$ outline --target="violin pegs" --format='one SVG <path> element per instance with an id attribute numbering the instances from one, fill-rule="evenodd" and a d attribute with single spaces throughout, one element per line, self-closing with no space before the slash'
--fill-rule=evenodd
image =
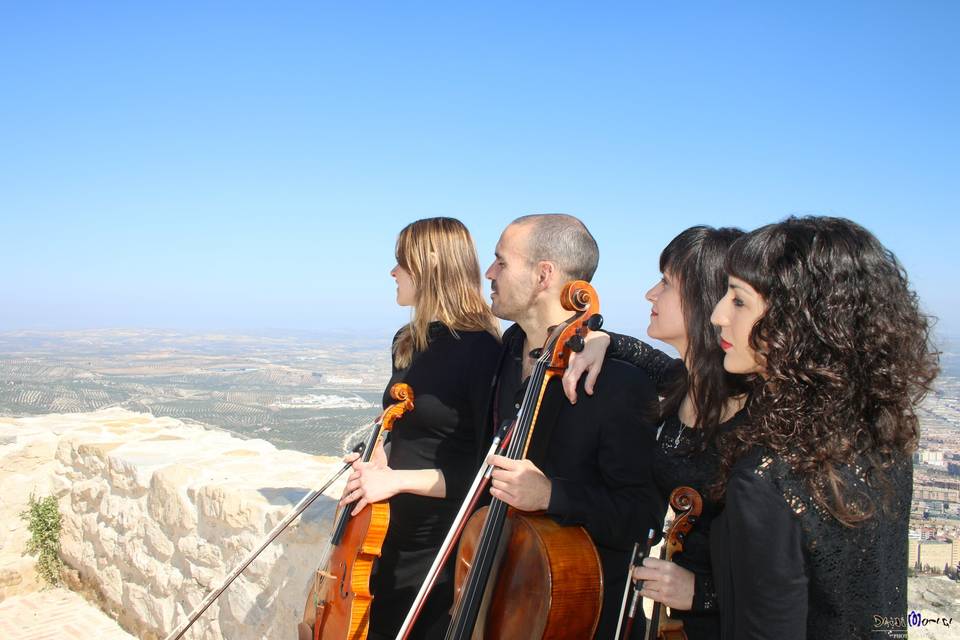
<path id="1" fill-rule="evenodd" d="M 583 336 L 576 334 L 571 336 L 566 343 L 566 345 L 571 351 L 579 353 L 584 349 L 585 343 Z"/>
<path id="2" fill-rule="evenodd" d="M 598 314 L 593 314 L 587 319 L 586 324 L 588 328 L 592 331 L 597 331 L 602 327 L 603 323 L 603 319 L 602 315 Z"/>

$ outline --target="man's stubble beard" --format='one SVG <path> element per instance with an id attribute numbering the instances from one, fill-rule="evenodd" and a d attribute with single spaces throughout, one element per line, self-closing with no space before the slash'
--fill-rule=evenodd
<path id="1" fill-rule="evenodd" d="M 503 320 L 511 322 L 516 322 L 525 315 L 526 312 L 535 306 L 537 298 L 537 292 L 532 290 L 524 297 L 526 298 L 524 302 L 509 306 L 509 301 L 506 302 L 498 290 L 498 301 L 491 305 L 491 309 L 495 316 Z"/>

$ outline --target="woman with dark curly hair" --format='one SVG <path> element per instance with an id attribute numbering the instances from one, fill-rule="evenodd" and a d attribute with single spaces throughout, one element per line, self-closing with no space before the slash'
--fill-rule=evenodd
<path id="1" fill-rule="evenodd" d="M 937 356 L 929 344 L 929 326 L 899 262 L 872 234 L 848 220 L 824 217 L 793 218 L 755 230 L 736 241 L 727 256 L 728 292 L 713 311 L 712 321 L 720 328 L 725 370 L 752 376 L 747 425 L 723 438 L 721 474 L 715 493 L 725 496 L 725 508 L 711 530 L 711 553 L 721 606 L 724 638 L 867 638 L 886 631 L 906 633 L 907 532 L 912 483 L 911 454 L 918 442 L 918 421 L 914 408 L 927 392 L 938 371 Z"/>

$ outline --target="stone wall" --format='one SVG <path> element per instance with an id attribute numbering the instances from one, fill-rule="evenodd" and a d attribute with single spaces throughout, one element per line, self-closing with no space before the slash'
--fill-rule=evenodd
<path id="1" fill-rule="evenodd" d="M 3 519 L 31 494 L 57 494 L 64 519 L 61 553 L 77 586 L 89 592 L 128 630 L 142 638 L 162 637 L 183 621 L 191 610 L 283 519 L 297 502 L 338 466 L 337 461 L 279 449 L 262 440 L 242 440 L 224 432 L 118 409 L 96 412 L 0 420 L 0 501 Z M 323 496 L 262 553 L 190 630 L 187 639 L 233 639 L 294 638 L 312 573 L 327 542 L 335 508 L 335 498 Z M 16 574 L 21 581 L 9 589 L 29 589 L 37 583 L 23 564 L 34 559 L 21 557 L 15 567 L 10 552 L 26 538 L 24 526 L 11 522 L 0 557 L 0 582 Z M 327 495 L 340 494 L 336 486 Z"/>

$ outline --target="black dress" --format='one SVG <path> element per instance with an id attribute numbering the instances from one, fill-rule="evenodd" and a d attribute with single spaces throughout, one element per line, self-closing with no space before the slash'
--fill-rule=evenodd
<path id="1" fill-rule="evenodd" d="M 426 350 L 415 354 L 409 368 L 395 368 L 384 395 L 384 406 L 392 404 L 388 389 L 396 382 L 405 382 L 413 388 L 415 409 L 396 421 L 390 437 L 389 466 L 396 470 L 439 469 L 443 473 L 446 489 L 445 498 L 434 498 L 405 493 L 397 494 L 390 499 L 390 522 L 382 553 L 371 580 L 372 602 L 370 638 L 394 638 L 408 611 L 467 491 L 487 448 L 484 418 L 501 345 L 491 334 L 481 331 L 457 331 L 455 336 L 443 323 L 435 322 L 429 326 L 429 342 Z M 451 564 L 447 563 L 414 629 L 413 638 L 426 638 L 445 631 L 453 594 Z"/>
<path id="2" fill-rule="evenodd" d="M 671 610 L 671 617 L 683 622 L 685 631 L 689 640 L 711 640 L 720 638 L 719 606 L 712 574 L 709 538 L 711 524 L 721 511 L 723 506 L 708 498 L 708 490 L 717 476 L 719 468 L 719 455 L 714 442 L 703 445 L 703 431 L 683 424 L 675 413 L 663 420 L 653 459 L 653 471 L 654 479 L 663 499 L 667 500 L 675 488 L 686 485 L 696 490 L 703 499 L 702 513 L 686 538 L 683 551 L 673 557 L 676 564 L 693 572 L 695 576 L 695 589 L 691 611 Z M 610 357 L 624 360 L 646 370 L 662 389 L 684 372 L 682 361 L 673 358 L 643 342 L 629 336 L 611 333 Z M 743 422 L 746 413 L 742 411 L 717 428 L 721 432 L 733 429 Z"/>
<path id="3" fill-rule="evenodd" d="M 812 499 L 805 485 L 781 459 L 759 449 L 737 462 L 728 481 L 724 513 L 714 522 L 711 539 L 714 574 L 720 598 L 724 639 L 760 639 L 906 638 L 907 537 L 912 485 L 911 458 L 902 455 L 888 472 L 891 483 L 888 503 L 869 521 L 856 527 L 843 526 Z M 846 466 L 837 470 L 852 491 L 872 498 L 877 506 L 884 504 L 884 492 L 865 480 L 861 466 Z"/>
<path id="4" fill-rule="evenodd" d="M 676 487 L 688 486 L 696 490 L 703 499 L 702 512 L 684 541 L 684 550 L 672 558 L 676 564 L 694 573 L 695 584 L 692 608 L 688 611 L 671 609 L 671 617 L 682 621 L 689 640 L 720 639 L 719 607 L 713 579 L 710 552 L 710 531 L 713 521 L 722 511 L 722 505 L 709 498 L 709 489 L 717 477 L 719 466 L 719 454 L 713 441 L 703 445 L 703 431 L 683 424 L 676 414 L 665 419 L 661 428 L 654 458 L 654 478 L 661 493 L 667 500 Z M 745 418 L 745 411 L 741 411 L 717 428 L 724 432 L 737 428 Z"/>

